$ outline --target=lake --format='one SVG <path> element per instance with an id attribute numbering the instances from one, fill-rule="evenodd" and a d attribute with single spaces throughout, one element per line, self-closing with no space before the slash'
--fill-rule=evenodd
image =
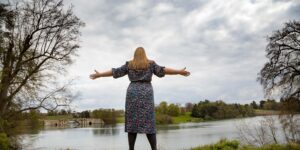
<path id="1" fill-rule="evenodd" d="M 79 128 L 45 128 L 41 130 L 21 135 L 23 139 L 24 149 L 37 150 L 71 149 L 86 150 L 124 150 L 128 149 L 127 133 L 124 130 L 124 124 L 118 124 L 114 125 L 110 125 Z M 249 123 L 257 124 L 263 117 L 258 116 L 249 118 L 235 119 L 194 123 L 187 123 L 167 125 L 157 125 L 157 141 L 159 150 L 182 150 L 197 146 L 216 142 L 222 138 L 234 139 L 238 139 L 238 131 L 237 127 L 241 121 L 251 122 Z M 136 140 L 135 149 L 140 150 L 151 150 L 151 149 L 145 134 L 138 134 Z"/>

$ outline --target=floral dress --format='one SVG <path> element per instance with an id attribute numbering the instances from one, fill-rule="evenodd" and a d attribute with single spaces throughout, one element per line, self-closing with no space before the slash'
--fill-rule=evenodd
<path id="1" fill-rule="evenodd" d="M 138 133 L 142 133 L 151 134 L 156 133 L 155 108 L 154 101 L 153 88 L 151 82 L 153 73 L 154 74 L 159 77 L 164 77 L 165 75 L 164 68 L 166 67 L 157 65 L 154 61 L 150 62 L 149 68 L 142 70 L 133 70 L 128 68 L 128 60 L 125 64 L 118 68 L 112 68 L 113 78 L 118 78 L 123 76 L 127 74 L 129 79 L 131 82 L 127 89 L 125 107 L 125 132 Z"/>

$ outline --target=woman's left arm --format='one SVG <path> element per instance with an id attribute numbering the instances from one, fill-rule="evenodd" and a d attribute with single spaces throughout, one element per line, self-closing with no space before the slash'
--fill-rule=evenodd
<path id="1" fill-rule="evenodd" d="M 176 75 L 180 74 L 178 75 L 189 76 L 190 74 L 190 72 L 186 70 L 186 67 L 182 69 L 179 70 L 165 67 L 164 70 L 165 74 L 170 75 Z"/>
<path id="2" fill-rule="evenodd" d="M 96 70 L 95 69 L 95 73 L 90 75 L 90 78 L 94 80 L 95 79 L 96 79 L 100 77 L 109 77 L 113 75 L 112 70 L 110 70 L 103 72 L 99 72 Z"/>

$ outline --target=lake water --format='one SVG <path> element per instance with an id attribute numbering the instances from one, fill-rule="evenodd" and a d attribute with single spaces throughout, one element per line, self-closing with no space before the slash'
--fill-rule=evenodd
<path id="1" fill-rule="evenodd" d="M 23 143 L 26 147 L 23 149 L 38 150 L 52 150 L 56 149 L 58 150 L 62 149 L 95 150 L 127 150 L 128 148 L 127 134 L 124 130 L 124 124 L 119 124 L 112 126 L 91 127 L 77 128 L 46 128 L 33 133 L 23 134 Z M 238 139 L 238 131 L 237 127 L 241 121 L 251 122 L 249 123 L 257 124 L 263 117 L 250 117 L 252 118 L 232 119 L 216 121 L 193 123 L 185 123 L 173 125 L 163 125 L 157 126 L 157 142 L 159 150 L 178 150 L 189 149 L 192 147 L 216 142 L 222 138 L 234 139 Z M 151 150 L 150 145 L 145 134 L 138 134 L 137 137 L 135 147 L 136 150 Z"/>

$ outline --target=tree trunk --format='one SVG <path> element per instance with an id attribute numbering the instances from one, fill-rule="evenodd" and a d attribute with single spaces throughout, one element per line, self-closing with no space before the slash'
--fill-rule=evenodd
<path id="1" fill-rule="evenodd" d="M 9 93 L 8 92 L 10 83 L 12 79 L 11 80 L 11 75 L 12 67 L 11 67 L 13 60 L 13 54 L 12 56 L 14 44 L 12 43 L 10 43 L 8 49 L 7 48 L 7 53 L 4 59 L 3 66 L 2 74 L 0 84 L 0 116 L 4 117 L 3 114 L 4 114 L 6 110 L 6 106 L 9 101 L 8 96 Z"/>

